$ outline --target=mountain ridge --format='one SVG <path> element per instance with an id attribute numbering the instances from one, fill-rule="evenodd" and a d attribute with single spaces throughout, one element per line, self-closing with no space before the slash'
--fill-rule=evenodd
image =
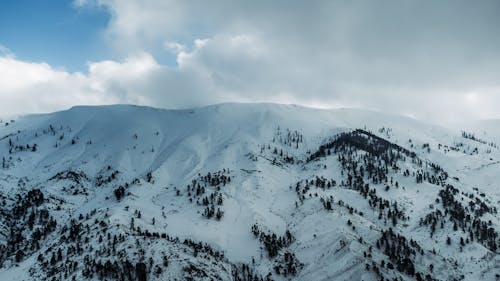
<path id="1" fill-rule="evenodd" d="M 4 196 L 1 244 L 5 246 L 0 279 L 27 280 L 50 278 L 62 279 L 118 280 L 122 274 L 131 280 L 189 279 L 194 280 L 242 280 L 268 278 L 275 280 L 377 280 L 381 278 L 444 280 L 481 278 L 494 281 L 500 260 L 490 237 L 499 231 L 499 218 L 496 210 L 500 197 L 493 172 L 499 167 L 500 151 L 489 137 L 493 132 L 477 137 L 408 118 L 357 109 L 319 110 L 300 106 L 268 104 L 220 104 L 193 109 L 171 110 L 129 105 L 80 106 L 56 113 L 24 116 L 0 130 L 0 155 L 3 159 L 0 186 Z M 473 231 L 487 221 L 485 234 L 472 234 L 473 241 L 465 242 L 469 228 Z M 455 207 L 472 217 L 470 222 L 460 224 L 455 217 Z M 18 209 L 33 212 L 35 227 L 30 229 L 29 213 L 10 211 Z M 88 240 L 82 252 L 76 251 L 79 239 Z M 36 229 L 46 229 L 47 236 L 34 235 Z M 391 247 L 395 248 L 399 254 L 390 254 Z M 471 258 L 482 262 L 469 264 Z"/>

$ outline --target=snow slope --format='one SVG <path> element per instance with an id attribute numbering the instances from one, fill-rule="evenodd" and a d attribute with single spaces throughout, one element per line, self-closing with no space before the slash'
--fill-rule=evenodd
<path id="1" fill-rule="evenodd" d="M 0 175 L 4 217 L 0 230 L 0 245 L 5 245 L 0 280 L 76 279 L 119 280 L 119 274 L 133 268 L 129 278 L 141 280 L 143 262 L 148 280 L 231 280 L 250 275 L 278 280 L 377 280 L 381 277 L 414 280 L 417 275 L 379 264 L 391 259 L 377 243 L 383 232 L 389 229 L 417 243 L 423 252 L 410 256 L 416 271 L 438 280 L 496 280 L 500 266 L 499 251 L 476 239 L 460 246 L 459 240 L 469 236 L 468 231 L 455 231 L 452 220 L 443 220 L 431 238 L 429 226 L 420 222 L 427 214 L 440 209 L 444 214 L 447 207 L 437 200 L 447 183 L 459 189 L 454 198 L 472 213 L 471 202 L 482 202 L 491 210 L 479 217 L 494 231 L 500 231 L 499 215 L 490 207 L 498 208 L 500 200 L 498 185 L 500 166 L 500 151 L 496 144 L 500 131 L 497 126 L 489 126 L 476 138 L 465 138 L 461 132 L 420 122 L 409 118 L 356 109 L 321 110 L 291 105 L 265 104 L 221 104 L 200 108 L 181 110 L 169 110 L 127 105 L 99 106 L 78 106 L 66 111 L 49 114 L 24 116 L 0 127 L 0 155 L 3 159 Z M 340 162 L 340 152 L 310 159 L 313 153 L 340 134 L 350 132 L 355 129 L 362 129 L 416 154 L 413 162 L 409 157 L 398 162 L 399 170 L 388 169 L 387 181 L 369 182 L 380 198 L 397 205 L 404 214 L 401 222 L 394 224 L 376 209 L 358 190 L 347 184 L 348 171 Z M 426 163 L 436 163 L 449 176 L 440 183 L 416 182 L 414 175 L 430 167 Z M 33 246 L 33 231 L 47 223 L 37 219 L 41 210 L 47 210 L 58 224 Z M 292 237 L 282 244 L 274 256 L 268 251 L 260 233 L 286 237 L 287 230 Z M 335 180 L 337 186 L 328 188 L 307 184 L 319 178 Z M 205 209 L 213 205 L 224 213 L 220 219 L 204 216 Z M 43 202 L 37 203 L 25 194 L 37 188 L 44 194 Z M 90 274 L 88 268 L 99 268 L 95 262 L 118 262 Z M 35 225 L 33 229 L 26 227 L 30 212 L 34 213 Z M 24 239 L 13 239 L 12 228 L 18 229 Z M 203 203 L 212 195 L 223 203 Z M 13 214 L 14 206 L 20 206 L 29 211 Z M 333 206 L 330 211 L 323 203 L 331 197 Z M 297 272 L 282 274 L 287 264 Z M 363 157 L 368 151 L 353 151 L 355 157 Z M 252 233 L 253 224 L 260 230 L 257 236 Z M 210 249 L 196 246 L 198 242 L 206 243 Z M 127 259 L 133 266 L 121 265 Z M 61 260 L 57 256 L 57 249 L 61 249 Z M 402 175 L 406 168 L 412 175 Z M 121 186 L 123 195 L 116 195 Z M 195 189 L 203 186 L 204 193 Z M 450 236 L 451 245 L 445 243 Z"/>

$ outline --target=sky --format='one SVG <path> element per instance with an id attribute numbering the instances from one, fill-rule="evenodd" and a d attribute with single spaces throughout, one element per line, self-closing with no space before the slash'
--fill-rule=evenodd
<path id="1" fill-rule="evenodd" d="M 433 0 L 317 0 L 309 1 L 287 0 L 209 0 L 2 0 L 0 4 L 0 115 L 50 112 L 84 104 L 93 105 L 126 103 L 168 108 L 185 108 L 225 102 L 273 102 L 325 108 L 354 107 L 400 114 L 435 123 L 447 123 L 475 119 L 500 118 L 500 1 Z"/>

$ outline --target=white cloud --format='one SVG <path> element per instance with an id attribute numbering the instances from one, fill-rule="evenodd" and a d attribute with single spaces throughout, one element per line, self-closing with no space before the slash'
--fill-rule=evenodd
<path id="1" fill-rule="evenodd" d="M 180 51 L 177 55 L 178 67 L 172 68 L 160 65 L 150 53 L 139 52 L 120 61 L 109 60 L 89 63 L 87 73 L 72 73 L 56 69 L 45 63 L 26 62 L 10 57 L 0 57 L 0 110 L 4 115 L 29 112 L 44 112 L 64 109 L 76 104 L 97 104 L 130 103 L 172 108 L 180 108 L 222 102 L 264 102 L 293 103 L 325 108 L 346 106 L 355 107 L 377 108 L 440 122 L 445 122 L 468 118 L 489 118 L 497 116 L 500 99 L 500 88 L 479 88 L 473 92 L 465 92 L 459 95 L 457 91 L 447 91 L 442 89 L 420 96 L 410 89 L 378 87 L 372 89 L 373 98 L 367 98 L 364 89 L 344 84 L 325 83 L 321 74 L 324 66 L 304 64 L 304 68 L 295 69 L 289 65 L 290 58 L 284 55 L 278 56 L 259 35 L 247 34 L 238 34 L 231 36 L 226 35 L 205 39 L 196 40 L 191 51 Z M 338 94 L 334 100 L 321 91 L 330 89 L 351 93 L 347 95 Z"/>
<path id="2" fill-rule="evenodd" d="M 90 79 L 103 81 L 118 80 L 123 82 L 136 80 L 148 75 L 149 73 L 159 69 L 161 67 L 149 53 L 142 52 L 133 56 L 127 57 L 123 62 L 109 61 L 92 62 L 88 64 Z"/>
<path id="3" fill-rule="evenodd" d="M 142 95 L 142 85 L 147 82 L 150 77 L 161 68 L 149 54 L 144 53 L 129 57 L 122 62 L 108 61 L 89 63 L 87 75 L 79 72 L 72 73 L 55 69 L 46 63 L 39 63 L 22 61 L 11 57 L 0 57 L 0 106 L 0 113 L 5 114 L 16 114 L 30 112 L 45 112 L 63 109 L 78 104 L 138 103 L 148 101 Z"/>
<path id="4" fill-rule="evenodd" d="M 13 52 L 8 48 L 1 44 L 0 45 L 0 57 L 15 58 L 15 56 Z"/>
<path id="5" fill-rule="evenodd" d="M 164 41 L 164 46 L 166 49 L 174 54 L 177 54 L 186 50 L 186 46 L 177 42 L 169 41 L 165 42 Z"/>
<path id="6" fill-rule="evenodd" d="M 89 63 L 87 73 L 73 73 L 57 70 L 47 64 L 26 62 L 4 55 L 0 61 L 1 73 L 8 73 L 0 82 L 0 109 L 26 111 L 40 110 L 47 111 L 78 103 L 93 103 L 131 102 L 166 107 L 186 107 L 226 101 L 270 101 L 319 106 L 354 106 L 380 109 L 388 112 L 410 114 L 418 118 L 441 121 L 461 118 L 500 117 L 500 51 L 500 29 L 496 28 L 500 22 L 495 12 L 499 2 L 486 0 L 473 5 L 466 1 L 357 1 L 244 1 L 222 0 L 215 1 L 183 0 L 76 0 L 75 7 L 98 6 L 110 12 L 111 19 L 105 33 L 110 47 L 121 60 Z M 178 66 L 168 67 L 160 63 L 162 57 L 174 54 Z M 31 107 L 16 106 L 17 95 L 32 97 Z M 40 99 L 34 93 L 42 91 Z"/>

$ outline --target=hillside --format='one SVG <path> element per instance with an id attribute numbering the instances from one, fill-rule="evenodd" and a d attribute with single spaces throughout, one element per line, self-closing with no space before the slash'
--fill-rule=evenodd
<path id="1" fill-rule="evenodd" d="M 458 131 L 423 123 L 409 118 L 356 109 L 321 110 L 290 105 L 264 104 L 222 104 L 186 110 L 170 110 L 124 105 L 90 107 L 80 106 L 56 113 L 26 116 L 0 122 L 0 204 L 0 280 L 382 280 L 500 280 L 500 217 L 497 210 L 500 202 L 500 171 L 499 128 L 488 124 L 474 130 Z"/>

